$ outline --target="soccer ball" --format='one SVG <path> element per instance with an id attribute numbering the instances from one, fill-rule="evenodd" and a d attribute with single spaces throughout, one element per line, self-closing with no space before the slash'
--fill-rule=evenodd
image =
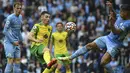
<path id="1" fill-rule="evenodd" d="M 65 30 L 67 31 L 76 30 L 76 24 L 73 22 L 67 22 L 65 25 Z"/>

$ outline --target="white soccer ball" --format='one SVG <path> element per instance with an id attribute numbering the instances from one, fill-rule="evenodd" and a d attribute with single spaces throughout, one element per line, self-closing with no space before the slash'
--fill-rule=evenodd
<path id="1" fill-rule="evenodd" d="M 68 31 L 72 30 L 76 30 L 76 24 L 73 22 L 67 22 L 65 25 L 65 30 Z"/>

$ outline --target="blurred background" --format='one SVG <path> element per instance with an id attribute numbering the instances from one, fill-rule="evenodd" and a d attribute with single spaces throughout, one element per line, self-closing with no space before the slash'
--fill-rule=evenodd
<path id="1" fill-rule="evenodd" d="M 39 22 L 39 16 L 42 11 L 47 11 L 52 15 L 51 18 L 50 24 L 53 28 L 53 32 L 57 31 L 56 30 L 55 26 L 57 22 L 63 22 L 64 24 L 69 21 L 75 22 L 77 24 L 77 28 L 76 32 L 72 33 L 69 37 L 70 48 L 68 48 L 70 54 L 74 53 L 75 51 L 83 46 L 87 43 L 91 42 L 96 38 L 100 36 L 107 35 L 110 31 L 110 26 L 108 23 L 108 18 L 109 12 L 107 7 L 106 6 L 106 0 L 0 0 L 0 73 L 2 73 L 5 67 L 6 63 L 6 58 L 4 53 L 3 40 L 4 35 L 2 33 L 3 29 L 7 16 L 13 12 L 13 7 L 14 2 L 19 1 L 23 4 L 22 9 L 23 7 L 22 13 L 23 19 L 22 34 L 24 41 L 25 45 L 21 45 L 21 65 L 22 73 L 41 73 L 45 66 L 41 65 L 36 59 L 35 57 L 30 54 L 30 49 L 29 51 L 30 43 L 27 38 L 27 36 L 29 32 L 35 23 Z M 100 68 L 100 62 L 101 58 L 105 52 L 106 51 L 106 47 L 105 49 L 100 52 L 100 53 L 96 51 L 91 51 L 87 54 L 81 56 L 71 61 L 73 62 L 70 64 L 72 72 L 75 73 L 103 73 Z M 126 73 L 130 73 L 130 34 L 129 34 L 124 41 L 124 47 L 122 48 L 120 48 L 120 54 L 119 54 L 114 58 L 111 59 L 113 60 L 109 63 L 114 71 L 116 72 L 114 73 L 123 73 L 124 70 L 125 72 Z M 120 0 L 113 0 L 113 2 L 114 8 L 117 13 L 119 13 L 119 8 Z M 63 66 L 62 73 L 65 73 L 65 70 Z"/>

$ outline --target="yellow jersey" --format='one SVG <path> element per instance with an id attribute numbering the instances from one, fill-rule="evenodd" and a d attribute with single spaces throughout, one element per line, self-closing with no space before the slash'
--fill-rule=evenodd
<path id="1" fill-rule="evenodd" d="M 54 54 L 64 54 L 68 52 L 67 49 L 67 41 L 66 43 L 67 37 L 67 32 L 63 31 L 64 32 L 56 32 L 52 33 L 52 39 L 54 46 Z"/>
<path id="2" fill-rule="evenodd" d="M 46 48 L 48 45 L 49 40 L 52 30 L 52 26 L 48 25 L 45 26 L 43 23 L 38 23 L 34 25 L 31 31 L 32 33 L 33 31 L 35 39 L 42 40 L 44 41 L 41 43 L 32 42 L 31 47 L 35 46 L 33 45 L 38 45 L 43 44 Z"/>

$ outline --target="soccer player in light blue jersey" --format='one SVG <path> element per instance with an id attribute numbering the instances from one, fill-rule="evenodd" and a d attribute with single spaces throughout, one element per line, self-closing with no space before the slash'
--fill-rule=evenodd
<path id="1" fill-rule="evenodd" d="M 121 0 L 120 9 L 120 14 L 117 18 L 116 16 L 116 12 L 115 14 L 112 8 L 112 3 L 108 1 L 107 4 L 109 8 L 110 12 L 109 22 L 111 26 L 111 30 L 110 34 L 109 34 L 105 36 L 100 37 L 94 40 L 93 42 L 89 43 L 82 48 L 77 50 L 75 53 L 68 57 L 59 57 L 60 60 L 66 60 L 70 59 L 70 60 L 75 58 L 81 55 L 86 53 L 90 50 L 97 50 L 105 48 L 107 48 L 107 50 L 103 57 L 102 56 L 101 63 L 100 62 L 101 66 L 106 68 L 108 72 L 109 71 L 110 73 L 114 73 L 113 72 L 108 64 L 111 60 L 111 57 L 115 57 L 115 56 L 119 51 L 119 50 L 123 45 L 123 41 L 126 35 L 129 33 L 130 29 L 130 0 Z"/>
<path id="2" fill-rule="evenodd" d="M 7 59 L 7 64 L 5 70 L 5 72 L 3 73 L 12 73 L 13 70 L 13 73 L 21 73 L 20 66 L 20 55 L 21 57 L 20 48 L 20 44 L 22 41 L 21 31 L 22 21 L 22 16 L 20 15 L 22 8 L 22 4 L 18 2 L 16 2 L 13 7 L 14 9 L 14 13 L 13 13 L 7 17 L 7 18 L 4 28 L 3 32 L 5 36 L 4 41 L 4 48 Z"/>

